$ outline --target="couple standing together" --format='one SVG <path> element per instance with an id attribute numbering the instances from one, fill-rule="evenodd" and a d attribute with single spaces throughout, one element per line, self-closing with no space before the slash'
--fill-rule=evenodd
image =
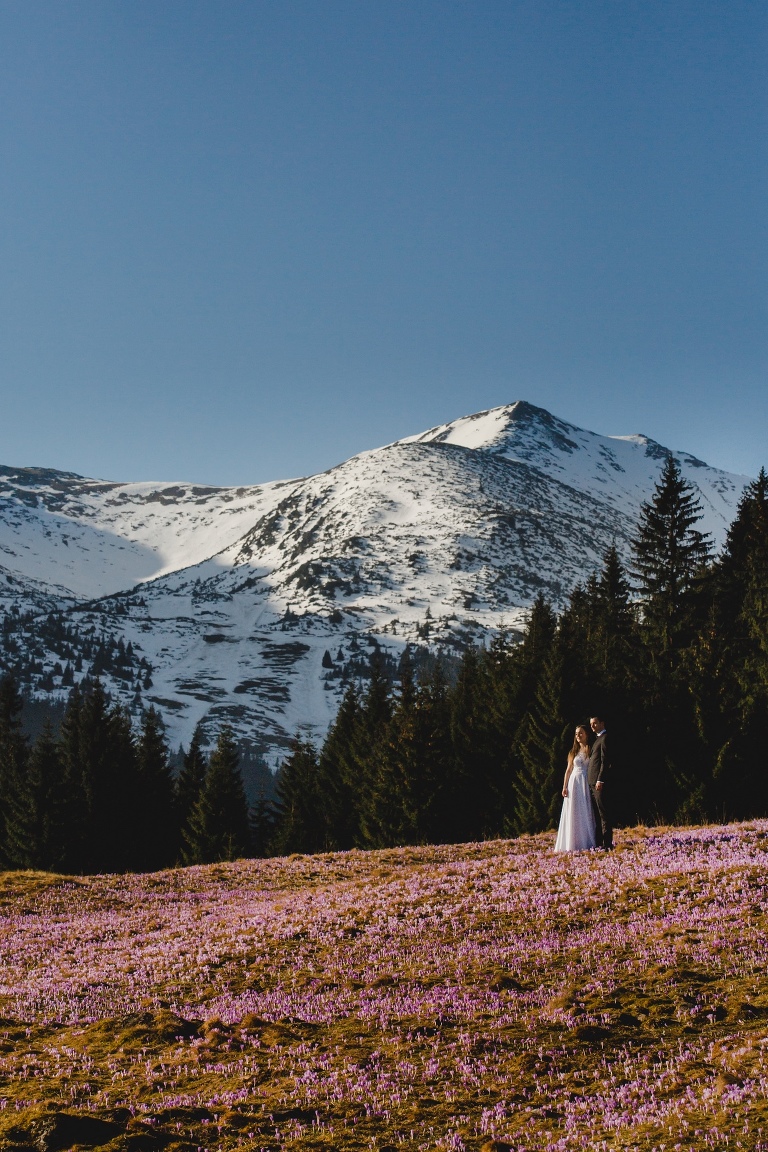
<path id="1" fill-rule="evenodd" d="M 562 793 L 564 800 L 555 848 L 555 852 L 584 850 L 597 847 L 605 849 L 613 849 L 613 832 L 609 814 L 605 801 L 605 785 L 611 774 L 611 767 L 605 723 L 599 716 L 590 719 L 590 727 L 594 735 L 594 742 L 590 742 L 590 734 L 586 726 L 580 725 L 576 728 L 574 744 L 569 755 Z"/>

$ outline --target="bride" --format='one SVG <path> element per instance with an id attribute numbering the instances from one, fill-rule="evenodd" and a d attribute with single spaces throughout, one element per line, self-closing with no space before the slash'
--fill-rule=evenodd
<path id="1" fill-rule="evenodd" d="M 564 801 L 555 847 L 555 852 L 583 850 L 596 847 L 595 818 L 587 777 L 590 750 L 588 729 L 582 725 L 576 727 L 574 744 L 568 756 L 567 767 L 562 793 Z"/>

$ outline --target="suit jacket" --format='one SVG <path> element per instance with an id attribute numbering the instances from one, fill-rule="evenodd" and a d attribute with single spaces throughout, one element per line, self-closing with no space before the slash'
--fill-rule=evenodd
<path id="1" fill-rule="evenodd" d="M 607 741 L 607 732 L 597 737 L 592 747 L 588 767 L 588 783 L 591 788 L 599 781 L 605 783 L 606 779 L 610 774 L 611 764 Z"/>

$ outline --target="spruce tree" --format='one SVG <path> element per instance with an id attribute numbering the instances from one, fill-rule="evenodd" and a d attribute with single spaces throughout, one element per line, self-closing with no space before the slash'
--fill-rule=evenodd
<path id="1" fill-rule="evenodd" d="M 351 750 L 351 768 L 354 773 L 355 789 L 358 799 L 359 825 L 355 835 L 355 845 L 362 847 L 370 846 L 369 831 L 364 826 L 368 814 L 372 811 L 375 804 L 373 796 L 378 772 L 376 757 L 387 735 L 392 714 L 392 702 L 390 690 L 380 654 L 377 649 L 371 660 L 368 684 L 361 700 L 353 735 Z"/>
<path id="2" fill-rule="evenodd" d="M 644 683 L 649 677 L 647 653 L 642 644 L 630 582 L 614 545 L 605 552 L 602 569 L 596 581 L 593 621 L 585 652 L 583 682 L 588 694 L 582 698 L 578 714 L 585 720 L 597 711 L 610 718 L 611 746 L 616 768 L 611 786 L 611 808 L 615 823 L 627 823 L 651 817 L 650 797 L 658 795 L 659 757 L 647 757 L 647 748 L 653 744 L 654 717 L 644 702 Z M 643 779 L 646 785 L 642 790 L 636 787 L 637 779 Z"/>
<path id="3" fill-rule="evenodd" d="M 716 799 L 722 814 L 731 818 L 768 814 L 768 777 L 763 766 L 766 733 L 768 729 L 768 478 L 762 468 L 758 478 L 746 488 L 714 574 L 717 663 L 717 678 L 722 702 L 719 741 L 713 783 Z"/>
<path id="4" fill-rule="evenodd" d="M 330 728 L 320 753 L 318 771 L 319 802 L 322 814 L 324 845 L 327 850 L 340 850 L 352 848 L 360 837 L 360 809 L 358 791 L 358 768 L 355 758 L 357 744 L 357 728 L 360 716 L 360 703 L 356 687 L 352 684 L 347 688 L 335 719 Z"/>
<path id="5" fill-rule="evenodd" d="M 269 856 L 274 844 L 277 815 L 274 803 L 269 799 L 263 791 L 259 791 L 256 802 L 249 811 L 249 834 L 251 851 L 254 857 L 261 858 Z"/>
<path id="6" fill-rule="evenodd" d="M 546 716 L 541 705 L 548 703 L 551 696 L 558 696 L 557 661 L 552 659 L 543 675 L 542 683 L 534 708 L 526 717 L 521 733 L 519 752 L 521 766 L 515 780 L 515 806 L 513 814 L 505 823 L 505 833 L 516 835 L 540 832 L 554 827 L 559 813 L 564 764 L 571 726 L 560 713 Z"/>
<path id="7" fill-rule="evenodd" d="M 28 804 L 26 772 L 28 753 L 28 746 L 22 730 L 21 716 L 23 703 L 15 678 L 9 672 L 0 679 L 0 864 L 13 866 L 13 849 L 10 844 L 14 834 L 13 821 Z"/>
<path id="8" fill-rule="evenodd" d="M 79 686 L 75 685 L 71 691 L 63 718 L 58 744 L 58 750 L 61 761 L 64 781 L 64 825 L 62 871 L 81 872 L 84 868 L 88 831 L 88 808 L 81 759 L 81 732 L 84 702 L 83 694 Z"/>
<path id="9" fill-rule="evenodd" d="M 631 586 L 615 545 L 611 545 L 605 553 L 602 569 L 595 585 L 595 608 L 593 628 L 585 640 L 591 664 L 596 667 L 601 680 L 600 688 L 605 708 L 615 711 L 629 687 L 628 683 L 638 671 L 639 641 L 636 615 L 632 601 Z"/>
<path id="10" fill-rule="evenodd" d="M 249 848 L 248 808 L 239 763 L 239 754 L 231 729 L 225 728 L 220 732 L 215 749 L 211 755 L 203 789 L 191 815 L 184 837 L 183 859 L 186 864 L 198 864 L 232 860 L 245 856 Z"/>
<path id="11" fill-rule="evenodd" d="M 768 562 L 768 477 L 763 467 L 757 479 L 749 484 L 743 492 L 735 518 L 729 528 L 724 549 L 715 566 L 714 580 L 719 626 L 725 631 L 720 642 L 732 643 L 737 622 L 742 615 L 749 587 L 755 580 L 760 581 L 760 568 L 764 573 Z"/>
<path id="12" fill-rule="evenodd" d="M 694 526 L 701 520 L 702 509 L 693 487 L 683 478 L 678 462 L 670 455 L 666 460 L 651 500 L 642 505 L 638 527 L 633 543 L 634 571 L 639 583 L 642 600 L 644 630 L 651 648 L 662 657 L 667 657 L 684 644 L 689 638 L 698 581 L 711 552 L 709 536 Z"/>
<path id="13" fill-rule="evenodd" d="M 451 695 L 451 716 L 450 725 L 453 760 L 449 823 L 457 839 L 473 840 L 500 834 L 502 829 L 500 774 L 494 754 L 491 719 L 488 705 L 489 683 L 486 668 L 475 647 L 471 646 L 463 654 L 455 686 Z"/>
<path id="14" fill-rule="evenodd" d="M 30 758 L 29 773 L 36 800 L 37 836 L 37 858 L 34 866 L 53 871 L 62 871 L 66 862 L 67 836 L 67 802 L 64 768 L 58 743 L 51 725 L 46 721 L 41 734 L 35 743 Z"/>
<path id="15" fill-rule="evenodd" d="M 573 703 L 575 677 L 570 666 L 578 650 L 561 619 L 557 636 L 552 643 L 541 668 L 532 703 L 519 732 L 518 754 L 521 767 L 514 782 L 515 798 L 514 814 L 508 824 L 509 829 L 517 834 L 538 832 L 554 826 L 559 812 L 565 764 L 574 715 L 580 717 Z"/>
<path id="16" fill-rule="evenodd" d="M 176 826 L 178 830 L 177 854 L 181 853 L 183 846 L 183 834 L 188 825 L 191 814 L 200 797 L 208 769 L 208 762 L 203 750 L 203 735 L 201 727 L 197 725 L 193 733 L 188 750 L 184 755 L 182 767 L 175 781 L 175 794 Z"/>
<path id="17" fill-rule="evenodd" d="M 412 784 L 411 792 L 415 821 L 417 843 L 438 843 L 458 839 L 461 831 L 454 802 L 456 784 L 455 765 L 451 740 L 451 706 L 447 680 L 442 662 L 438 659 L 432 668 L 420 678 L 417 699 L 417 747 L 419 751 L 419 760 Z"/>
<path id="18" fill-rule="evenodd" d="M 116 843 L 125 815 L 119 784 L 114 772 L 114 761 L 106 694 L 100 681 L 96 680 L 84 701 L 81 715 L 79 751 L 81 772 L 86 801 L 86 836 L 82 866 L 87 872 L 119 871 L 122 861 L 117 859 Z"/>
<path id="19" fill-rule="evenodd" d="M 507 703 L 507 714 L 499 732 L 498 763 L 504 766 L 505 790 L 502 796 L 502 815 L 504 829 L 527 827 L 530 821 L 523 821 L 520 812 L 519 788 L 529 786 L 523 777 L 530 770 L 523 757 L 523 748 L 530 726 L 529 718 L 536 706 L 541 679 L 550 656 L 556 633 L 557 619 L 552 607 L 543 595 L 539 594 L 533 604 L 522 641 L 514 652 L 512 690 Z M 491 708 L 497 703 L 492 701 Z"/>
<path id="20" fill-rule="evenodd" d="M 360 831 L 361 842 L 369 848 L 392 847 L 416 842 L 418 829 L 417 802 L 414 793 L 417 775 L 421 770 L 421 752 L 417 714 L 417 690 L 410 659 L 401 662 L 399 691 L 390 715 L 379 727 L 376 739 L 370 747 L 366 775 L 367 787 L 361 808 Z"/>
<path id="21" fill-rule="evenodd" d="M 290 754 L 280 767 L 277 778 L 277 819 L 274 843 L 277 854 L 321 852 L 325 847 L 325 830 L 322 814 L 317 751 L 311 742 L 297 737 Z"/>
<path id="22" fill-rule="evenodd" d="M 141 730 L 136 750 L 137 782 L 140 807 L 135 820 L 136 867 L 141 870 L 152 871 L 168 865 L 175 859 L 177 846 L 173 779 L 169 765 L 168 749 L 163 732 L 162 718 L 154 708 L 150 708 L 143 716 Z"/>
<path id="23" fill-rule="evenodd" d="M 14 817 L 9 830 L 9 856 L 14 867 L 58 871 L 65 865 L 66 812 L 63 769 L 58 747 L 50 723 L 46 721 L 42 732 L 33 746 L 27 759 L 24 788 L 12 797 Z"/>

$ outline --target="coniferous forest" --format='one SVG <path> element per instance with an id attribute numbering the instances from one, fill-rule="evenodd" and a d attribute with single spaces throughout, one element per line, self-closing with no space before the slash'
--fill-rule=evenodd
<path id="1" fill-rule="evenodd" d="M 136 732 L 123 709 L 111 704 L 98 681 L 72 690 L 59 734 L 48 728 L 31 744 L 21 730 L 21 697 L 11 675 L 0 681 L 0 866 L 75 872 L 150 870 L 180 863 L 204 863 L 244 856 L 470 840 L 545 830 L 558 822 L 565 762 L 575 726 L 597 713 L 608 722 L 615 768 L 610 800 L 616 824 L 724 820 L 768 814 L 768 771 L 764 762 L 768 733 L 768 478 L 764 471 L 745 491 L 721 555 L 698 528 L 702 510 L 670 456 L 651 500 L 641 509 L 629 571 L 611 547 L 597 572 L 574 590 L 559 614 L 542 596 L 534 603 L 523 638 L 499 633 L 487 648 L 468 648 L 459 663 L 418 660 L 415 650 L 405 650 L 394 681 L 375 652 L 364 686 L 351 684 L 322 748 L 299 738 L 277 775 L 277 799 L 248 808 L 239 767 L 236 735 L 226 729 L 206 756 L 196 732 L 179 771 L 173 774 L 160 716 L 150 708 Z"/>

